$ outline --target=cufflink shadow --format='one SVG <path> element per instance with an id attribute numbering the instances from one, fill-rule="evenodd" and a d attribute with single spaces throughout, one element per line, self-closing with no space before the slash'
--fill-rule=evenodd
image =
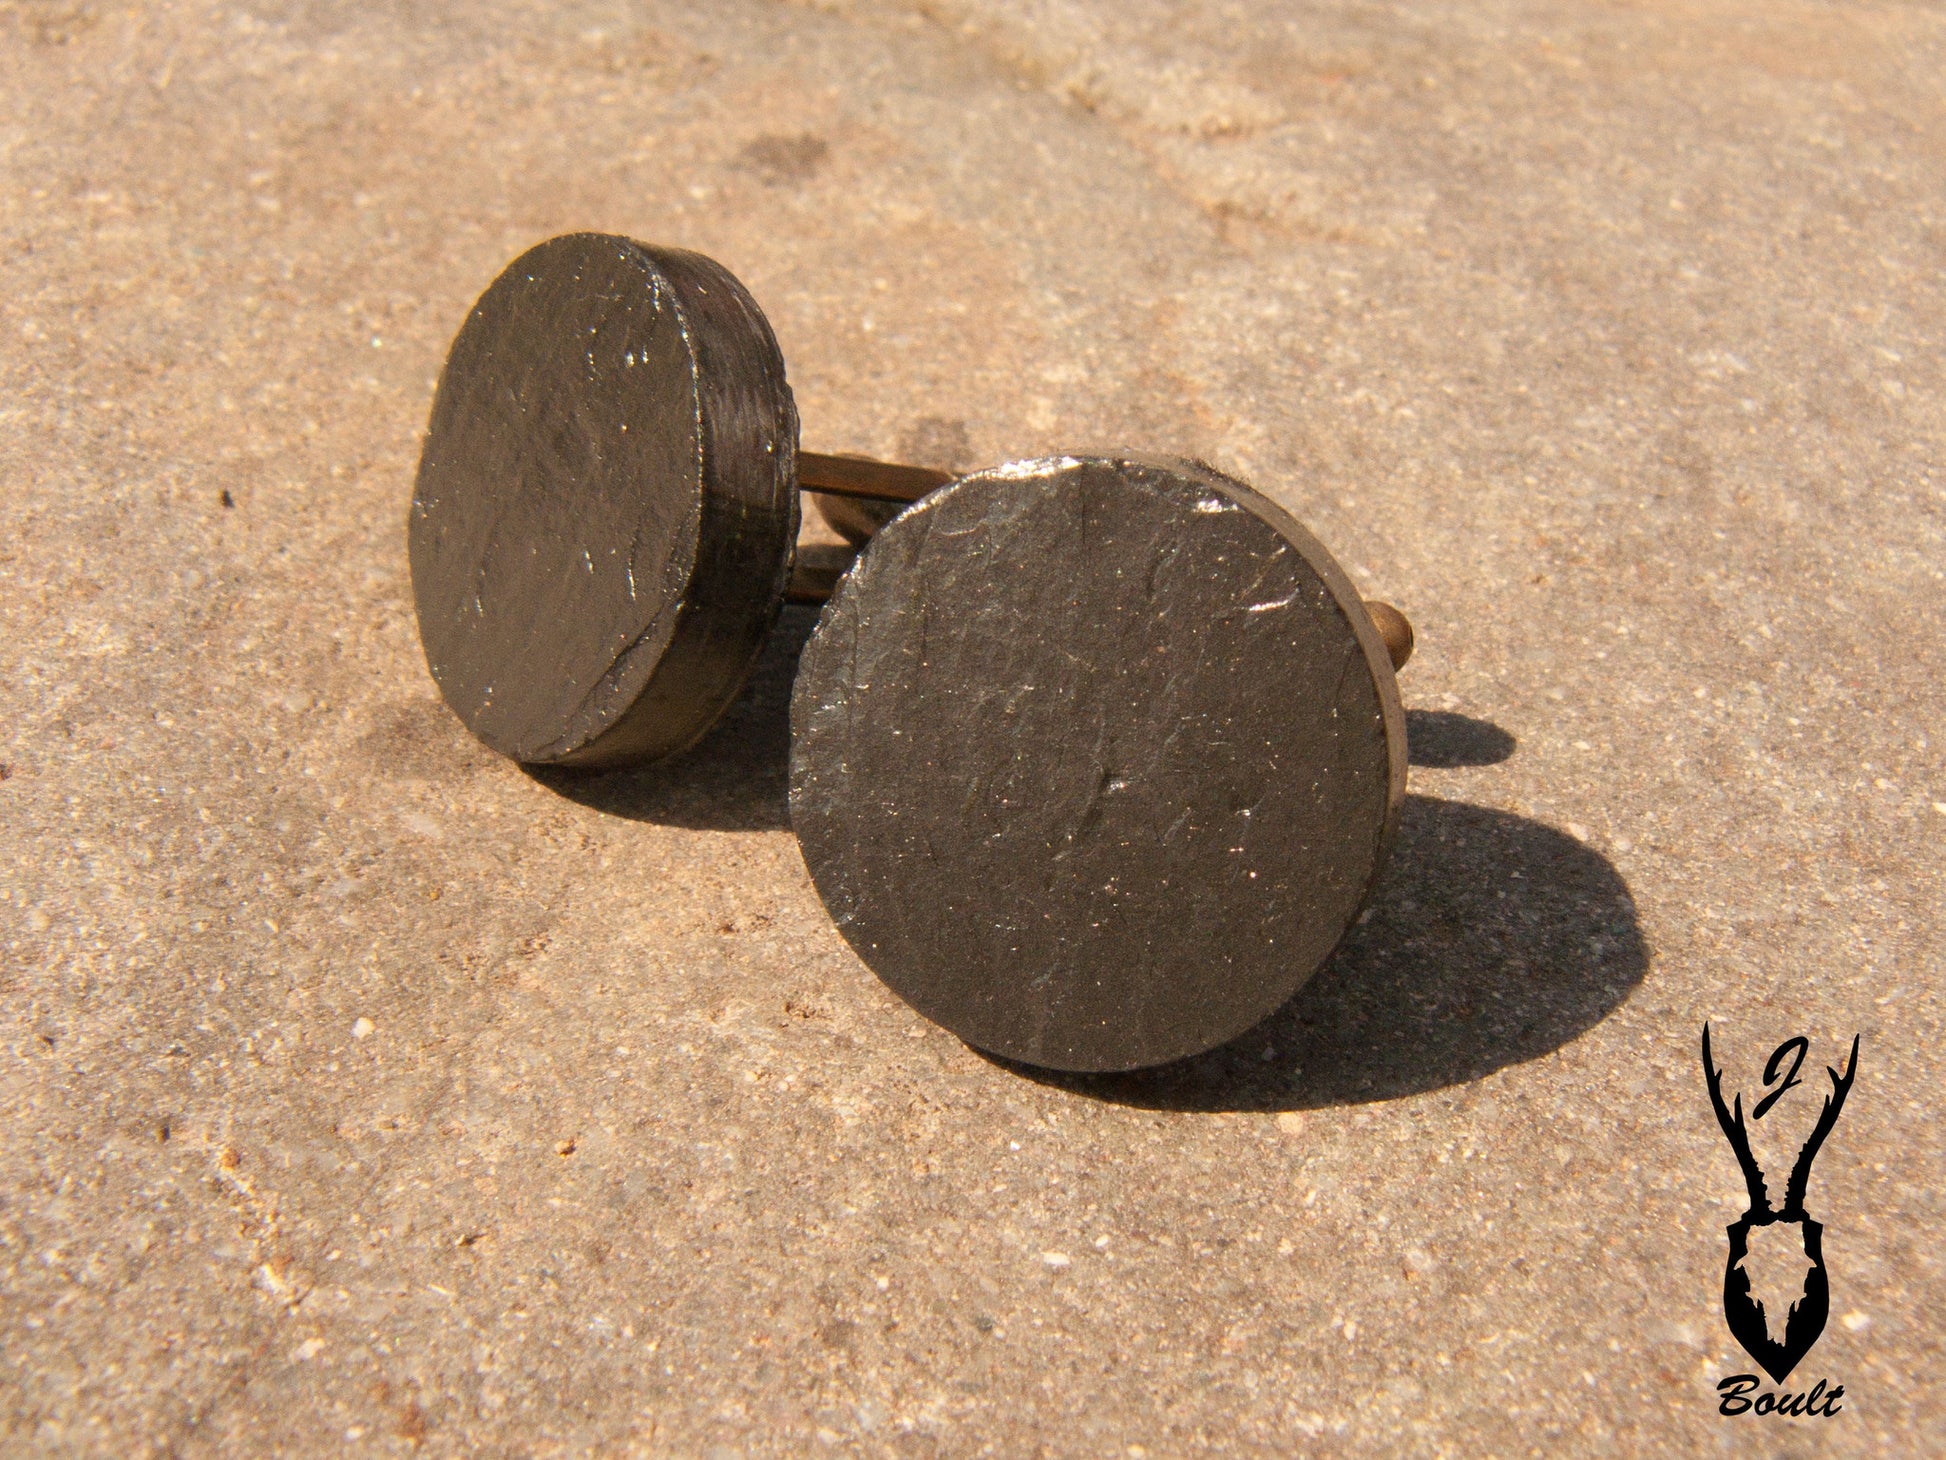
<path id="1" fill-rule="evenodd" d="M 1627 885 L 1609 861 L 1574 838 L 1532 820 L 1487 808 L 1415 795 L 1408 798 L 1392 860 L 1366 913 L 1315 977 L 1257 1027 L 1214 1051 L 1153 1069 L 1113 1075 L 1071 1075 L 995 1060 L 1020 1074 L 1106 1101 L 1148 1108 L 1203 1111 L 1293 1110 L 1394 1099 L 1466 1083 L 1561 1048 L 1617 1009 L 1643 980 L 1650 959 Z"/>
<path id="2" fill-rule="evenodd" d="M 798 660 L 818 621 L 819 608 L 787 605 L 770 634 L 745 689 L 720 722 L 689 750 L 656 765 L 605 772 L 591 772 L 549 767 L 522 767 L 534 780 L 566 798 L 609 815 L 695 830 L 763 831 L 788 829 L 789 703 Z"/>
<path id="3" fill-rule="evenodd" d="M 1490 722 L 1451 712 L 1408 709 L 1406 717 L 1410 765 L 1431 768 L 1460 768 L 1498 764 L 1512 757 L 1519 743 L 1513 735 Z"/>

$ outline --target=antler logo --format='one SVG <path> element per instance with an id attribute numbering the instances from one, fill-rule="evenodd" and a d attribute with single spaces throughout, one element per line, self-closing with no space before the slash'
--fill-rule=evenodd
<path id="1" fill-rule="evenodd" d="M 1822 1252 L 1822 1225 L 1806 1214 L 1804 1201 L 1813 1161 L 1837 1120 L 1854 1078 L 1860 1040 L 1855 1035 L 1845 1073 L 1826 1067 L 1833 1086 L 1811 1134 L 1794 1162 L 1781 1207 L 1771 1207 L 1763 1170 L 1753 1156 L 1740 1093 L 1726 1109 L 1706 1023 L 1702 1038 L 1703 1065 L 1715 1114 L 1739 1162 L 1749 1194 L 1749 1210 L 1728 1228 L 1729 1254 L 1724 1283 L 1724 1312 L 1730 1332 L 1774 1381 L 1781 1384 L 1820 1337 L 1828 1317 L 1829 1287 Z M 1765 1293 L 1784 1313 L 1774 1315 L 1753 1292 L 1750 1265 L 1753 1243 L 1775 1256 L 1778 1248 L 1802 1252 L 1802 1280 L 1795 1289 Z M 1808 1050 L 1808 1039 L 1800 1035 L 1777 1046 L 1764 1068 L 1765 1087 L 1775 1086 L 1754 1105 L 1749 1118 L 1759 1121 L 1788 1089 L 1802 1083 L 1795 1078 Z M 1789 1068 L 1778 1081 L 1785 1060 L 1794 1055 Z"/>

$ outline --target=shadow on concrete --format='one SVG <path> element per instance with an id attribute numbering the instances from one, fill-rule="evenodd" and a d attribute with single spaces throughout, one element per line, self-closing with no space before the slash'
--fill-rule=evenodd
<path id="1" fill-rule="evenodd" d="M 1515 753 L 1518 742 L 1512 734 L 1489 722 L 1456 713 L 1442 711 L 1408 710 L 1406 716 L 1410 764 L 1430 768 L 1455 768 L 1494 765 L 1505 761 Z"/>
<path id="2" fill-rule="evenodd" d="M 1366 914 L 1316 976 L 1280 1009 L 1243 1036 L 1211 1052 L 1155 1069 L 1116 1075 L 1067 1075 L 994 1059 L 1025 1077 L 1114 1103 L 1182 1110 L 1285 1110 L 1394 1099 L 1464 1083 L 1563 1047 L 1621 1005 L 1644 977 L 1649 959 L 1628 887 L 1611 863 L 1574 838 L 1524 817 L 1466 804 L 1410 795 L 1391 863 Z"/>
<path id="3" fill-rule="evenodd" d="M 691 750 L 652 766 L 598 773 L 543 767 L 525 767 L 529 776 L 558 794 L 602 812 L 631 819 L 700 830 L 747 831 L 788 829 L 789 698 L 800 654 L 816 626 L 819 609 L 787 605 L 769 638 L 744 692 L 719 723 Z"/>

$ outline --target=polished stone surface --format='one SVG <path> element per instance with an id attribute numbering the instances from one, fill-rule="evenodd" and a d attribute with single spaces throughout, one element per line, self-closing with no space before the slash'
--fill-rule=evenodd
<path id="1" fill-rule="evenodd" d="M 650 763 L 693 746 L 738 696 L 782 604 L 800 520 L 795 468 L 798 423 L 778 348 L 759 306 L 726 269 L 695 253 L 598 233 L 569 233 L 535 246 L 510 263 L 465 317 L 439 377 L 406 527 L 414 604 L 429 671 L 447 703 L 485 745 L 520 762 L 606 769 Z"/>
<path id="2" fill-rule="evenodd" d="M 1204 1053 L 1246 1032 L 1281 1007 L 1333 952 L 1380 876 L 1406 791 L 1407 732 L 1391 661 L 1370 615 L 1331 554 L 1283 510 L 1244 484 L 1187 460 L 1108 455 L 1011 462 L 939 489 L 882 530 L 832 598 L 802 659 L 792 700 L 791 819 L 810 876 L 846 943 L 907 1004 L 977 1049 L 1044 1068 L 1097 1074 L 1152 1067 Z"/>
<path id="3" fill-rule="evenodd" d="M 1151 0 L 381 6 L 16 0 L 0 8 L 0 712 L 0 1113 L 0 1429 L 10 1452 L 1046 1455 L 1924 1454 L 1943 1429 L 1941 1057 L 1946 338 L 1946 19 L 1935 5 L 1662 0 L 1170 5 Z M 575 228 L 695 247 L 744 279 L 777 329 L 810 448 L 974 464 L 1097 443 L 1203 457 L 1265 489 L 1420 630 L 1402 685 L 1416 758 L 1397 850 L 1364 924 L 1298 998 L 1246 1039 L 1163 1074 L 1052 1082 L 980 1058 L 883 992 L 829 924 L 785 824 L 786 694 L 809 615 L 790 610 L 746 701 L 682 763 L 594 780 L 527 774 L 475 743 L 426 678 L 407 579 L 403 521 L 436 374 L 465 309 L 523 247 Z M 1710 1018 L 1729 1087 L 1753 1095 L 1770 1049 L 1807 1032 L 1806 1081 L 1758 1125 L 1781 1147 L 1813 1119 L 1822 1067 L 1863 1034 L 1857 1083 L 1812 1177 L 1834 1317 L 1794 1379 L 1847 1386 L 1836 1420 L 1719 1420 L 1714 1382 L 1753 1368 L 1723 1326 L 1722 1267 L 1745 1190 L 1704 1095 L 1697 1040 Z"/>

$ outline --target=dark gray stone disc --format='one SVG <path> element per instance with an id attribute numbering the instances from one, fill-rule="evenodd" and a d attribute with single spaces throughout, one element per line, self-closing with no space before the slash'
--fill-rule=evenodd
<path id="1" fill-rule="evenodd" d="M 1158 1064 L 1210 1048 L 1244 1031 L 1284 1002 L 1323 962 L 1358 912 L 1380 871 L 1404 797 L 1405 725 L 1387 650 L 1342 569 L 1290 515 L 1248 487 L 1193 462 L 1094 456 L 1018 463 L 964 478 L 910 508 L 879 533 L 829 604 L 802 660 L 792 703 L 791 817 L 816 888 L 853 950 L 910 1005 L 980 1049 L 1049 1068 L 1099 1072 Z"/>
<path id="2" fill-rule="evenodd" d="M 606 235 L 574 234 L 544 242 L 517 259 L 482 295 L 454 342 L 437 389 L 409 521 L 410 564 L 420 630 L 431 673 L 448 703 L 485 744 L 520 761 L 598 767 L 652 759 L 683 749 L 711 726 L 740 690 L 784 596 L 799 519 L 796 485 L 797 416 L 776 342 L 757 304 L 730 273 L 703 256 Z"/>

